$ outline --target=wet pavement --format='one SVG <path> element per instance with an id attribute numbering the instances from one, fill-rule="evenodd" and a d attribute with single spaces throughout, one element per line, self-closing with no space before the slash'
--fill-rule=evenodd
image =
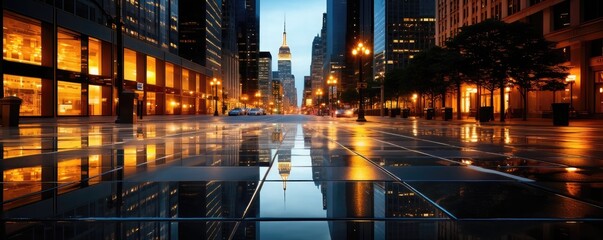
<path id="1" fill-rule="evenodd" d="M 2 220 L 1 239 L 400 239 L 603 239 L 603 121 L 572 121 L 569 127 L 553 127 L 550 122 L 538 121 L 478 124 L 470 120 L 445 121 L 380 117 L 366 117 L 370 122 L 358 123 L 354 119 L 307 116 L 163 116 L 147 117 L 135 124 L 114 124 L 112 117 L 49 119 L 23 119 L 19 128 L 2 128 Z"/>

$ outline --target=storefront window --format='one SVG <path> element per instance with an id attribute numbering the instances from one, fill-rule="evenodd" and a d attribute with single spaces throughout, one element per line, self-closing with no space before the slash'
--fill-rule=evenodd
<path id="1" fill-rule="evenodd" d="M 156 83 L 156 62 L 155 58 L 148 56 L 147 56 L 146 60 L 147 69 L 146 79 L 146 83 L 148 84 L 155 85 Z"/>
<path id="2" fill-rule="evenodd" d="M 102 115 L 102 103 L 106 101 L 106 99 L 103 99 L 102 94 L 102 87 L 97 85 L 89 85 L 89 97 L 88 101 L 89 107 L 89 115 L 95 116 L 96 115 Z"/>
<path id="3" fill-rule="evenodd" d="M 168 87 L 174 87 L 174 68 L 173 64 L 169 63 L 166 63 L 165 66 L 165 75 L 166 73 L 165 80 L 165 86 Z"/>
<path id="4" fill-rule="evenodd" d="M 58 115 L 68 116 L 71 115 L 81 115 L 81 84 L 61 81 L 58 81 L 58 102 L 57 100 L 58 108 Z"/>
<path id="5" fill-rule="evenodd" d="M 62 160 L 58 162 L 57 175 L 57 181 L 61 184 L 80 181 L 81 177 L 81 158 L 76 158 L 74 159 L 68 159 Z M 77 185 L 69 185 L 71 186 L 63 187 L 58 189 L 58 193 L 60 194 L 74 190 L 73 186 L 79 186 Z"/>
<path id="6" fill-rule="evenodd" d="M 42 81 L 38 78 L 34 78 L 11 75 L 4 74 L 4 96 L 13 96 L 18 97 L 23 100 L 20 109 L 20 116 L 41 116 L 41 100 L 42 94 L 41 87 Z"/>
<path id="7" fill-rule="evenodd" d="M 178 108 L 180 104 L 177 100 L 174 94 L 166 94 L 166 99 L 165 114 L 175 114 L 175 109 L 177 109 Z"/>
<path id="8" fill-rule="evenodd" d="M 189 90 L 189 70 L 183 68 L 182 71 L 182 90 Z"/>
<path id="9" fill-rule="evenodd" d="M 197 93 L 200 92 L 200 74 L 195 74 L 195 89 Z"/>
<path id="10" fill-rule="evenodd" d="M 156 106 L 157 108 L 156 101 L 156 93 L 154 92 L 147 92 L 146 99 L 146 111 L 147 115 L 155 115 L 156 113 Z"/>
<path id="11" fill-rule="evenodd" d="M 128 49 L 124 49 L 124 70 L 123 68 L 124 74 L 124 79 L 134 81 L 136 81 L 136 74 L 137 76 L 136 68 L 137 64 L 136 59 L 136 52 Z"/>
<path id="12" fill-rule="evenodd" d="M 79 36 L 65 30 L 59 30 L 57 34 L 58 39 L 57 40 L 57 68 L 77 72 L 81 72 L 82 68 L 81 63 L 81 40 Z"/>
<path id="13" fill-rule="evenodd" d="M 14 199 L 33 193 L 41 191 L 42 170 L 42 166 L 32 166 L 34 167 L 29 167 L 6 170 L 3 173 L 3 201 Z M 8 209 L 38 200 L 40 195 L 31 195 L 30 197 L 26 197 L 15 202 L 5 204 L 4 209 Z"/>
<path id="14" fill-rule="evenodd" d="M 26 63 L 38 65 L 41 65 L 42 56 L 41 27 L 39 22 L 38 22 L 4 13 L 3 18 L 3 58 L 6 60 Z"/>
<path id="15" fill-rule="evenodd" d="M 98 75 L 102 72 L 101 68 L 102 64 L 102 59 L 101 42 L 98 40 L 93 38 L 89 38 L 88 49 L 89 49 L 88 56 L 89 74 L 94 75 Z"/>

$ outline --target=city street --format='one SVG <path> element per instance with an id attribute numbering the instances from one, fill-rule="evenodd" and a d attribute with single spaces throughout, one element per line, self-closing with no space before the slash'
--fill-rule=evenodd
<path id="1" fill-rule="evenodd" d="M 450 121 L 366 116 L 368 122 L 358 123 L 355 118 L 336 118 L 302 115 L 267 115 L 259 116 L 148 116 L 134 124 L 114 124 L 114 117 L 101 117 L 22 120 L 19 127 L 0 129 L 3 152 L 2 239 L 291 239 L 603 239 L 603 121 L 572 121 L 568 127 L 554 127 L 550 121 L 521 121 L 478 123 L 472 120 Z"/>

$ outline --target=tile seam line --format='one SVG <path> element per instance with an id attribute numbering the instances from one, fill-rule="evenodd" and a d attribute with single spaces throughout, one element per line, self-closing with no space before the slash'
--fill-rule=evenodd
<path id="1" fill-rule="evenodd" d="M 420 196 L 438 209 L 443 212 L 452 219 L 456 220 L 457 217 L 433 201 L 429 198 L 428 198 L 423 194 L 408 184 L 404 182 L 398 177 L 381 166 L 375 163 L 363 155 L 345 146 L 339 142 L 326 136 L 322 133 L 321 136 L 329 141 L 333 142 L 338 145 L 344 149 L 353 153 L 362 158 L 366 161 L 379 169 L 392 178 Z M 343 131 L 352 132 L 347 129 Z M 368 137 L 374 139 L 376 138 L 370 137 Z"/>
<path id="2" fill-rule="evenodd" d="M 280 141 L 278 147 L 276 150 L 276 154 L 271 158 L 270 164 L 266 172 L 260 181 L 253 194 L 244 211 L 240 218 L 237 218 L 241 221 L 237 221 L 231 232 L 228 239 L 230 240 L 234 239 L 236 233 L 241 223 L 241 222 L 245 221 L 247 215 L 252 203 L 254 202 L 259 192 L 267 178 L 268 175 L 273 166 L 275 159 L 279 156 L 278 152 L 282 147 L 283 143 L 284 142 Z M 285 138 L 289 132 L 290 131 L 286 131 L 283 135 L 283 139 L 286 139 Z"/>

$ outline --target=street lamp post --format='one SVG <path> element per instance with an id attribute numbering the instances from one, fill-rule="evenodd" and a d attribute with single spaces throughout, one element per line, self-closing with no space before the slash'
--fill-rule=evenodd
<path id="1" fill-rule="evenodd" d="M 214 114 L 212 115 L 217 116 L 219 115 L 217 107 L 218 105 L 218 94 L 217 96 L 218 85 L 220 85 L 220 80 L 219 82 L 216 78 L 212 78 L 214 79 L 210 82 L 210 84 L 214 89 Z"/>
<path id="2" fill-rule="evenodd" d="M 331 87 L 330 92 L 331 90 L 330 97 L 330 106 L 331 117 L 334 117 L 334 106 L 333 108 L 334 102 L 334 87 L 337 83 L 337 79 L 332 77 L 331 75 L 327 81 L 327 84 Z"/>
<path id="3" fill-rule="evenodd" d="M 567 81 L 570 85 L 570 111 L 574 110 L 573 109 L 573 85 L 576 79 L 576 75 L 568 75 L 566 78 L 566 83 Z"/>
<path id="4" fill-rule="evenodd" d="M 256 109 L 257 107 L 258 109 L 261 104 L 261 92 L 259 91 L 257 92 L 256 92 L 254 96 L 255 96 L 256 100 Z"/>
<path id="5" fill-rule="evenodd" d="M 359 66 L 358 90 L 359 94 L 359 105 L 357 122 L 366 122 L 366 120 L 364 114 L 363 93 L 363 89 L 366 88 L 365 82 L 363 82 L 362 60 L 363 56 L 367 56 L 370 54 L 370 50 L 361 43 L 358 43 L 357 47 L 352 50 L 352 54 L 357 57 Z"/>
<path id="6" fill-rule="evenodd" d="M 321 103 L 323 93 L 322 89 L 318 89 L 316 92 L 317 98 L 317 102 L 318 112 L 319 116 L 322 116 Z"/>

